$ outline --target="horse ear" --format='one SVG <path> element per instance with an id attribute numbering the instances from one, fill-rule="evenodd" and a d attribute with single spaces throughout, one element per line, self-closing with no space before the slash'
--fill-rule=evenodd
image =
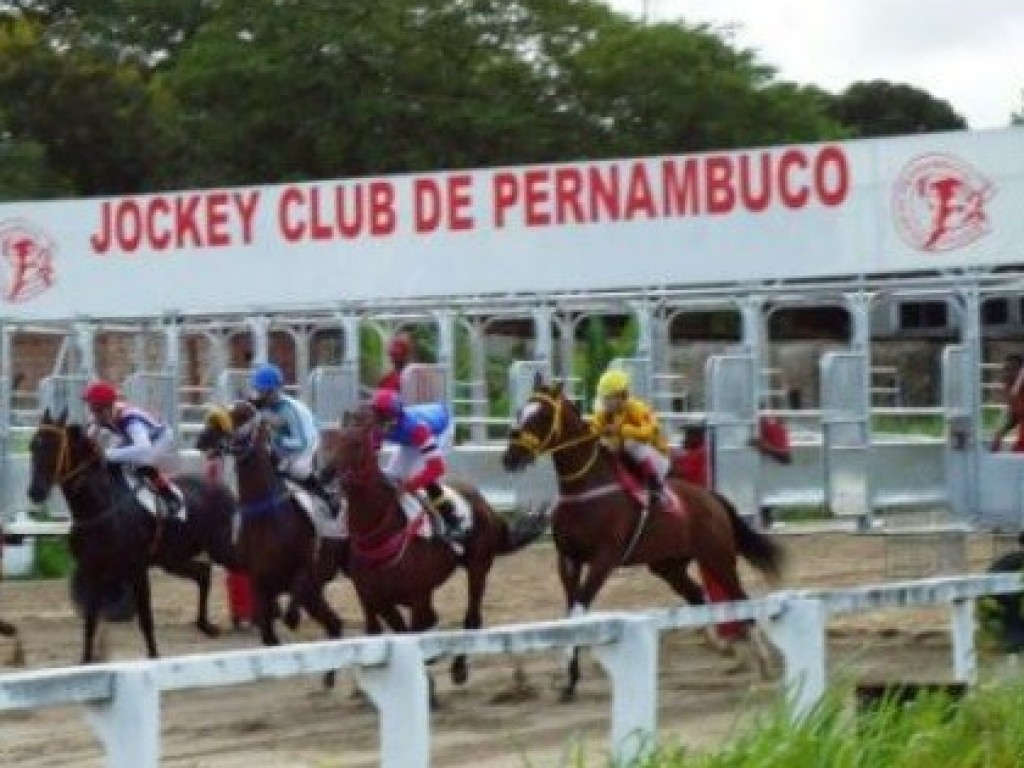
<path id="1" fill-rule="evenodd" d="M 533 385 L 533 389 L 536 391 L 543 389 L 544 385 L 544 381 L 542 372 L 538 370 L 535 374 Z"/>
<path id="2" fill-rule="evenodd" d="M 564 385 L 564 381 L 554 381 L 551 390 L 551 394 L 555 397 L 561 397 L 563 392 Z"/>
<path id="3" fill-rule="evenodd" d="M 68 410 L 66 406 L 60 412 L 56 420 L 56 424 L 62 426 L 66 424 L 68 416 Z"/>
<path id="4" fill-rule="evenodd" d="M 52 424 L 52 418 L 49 407 L 46 407 L 42 415 L 41 420 L 41 424 Z"/>

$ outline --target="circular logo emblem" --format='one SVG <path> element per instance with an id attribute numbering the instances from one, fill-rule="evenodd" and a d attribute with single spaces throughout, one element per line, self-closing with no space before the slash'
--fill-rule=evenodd
<path id="1" fill-rule="evenodd" d="M 992 182 L 964 161 L 946 154 L 931 153 L 911 161 L 903 168 L 894 185 L 892 206 L 895 226 L 901 237 L 906 243 L 916 249 L 929 252 L 951 251 L 974 243 L 989 233 L 992 227 L 985 207 L 996 191 Z"/>
<path id="2" fill-rule="evenodd" d="M 50 238 L 41 230 L 25 220 L 15 219 L 0 222 L 0 289 L 4 302 L 19 303 L 33 299 L 53 286 L 56 278 L 54 267 L 55 246 Z"/>

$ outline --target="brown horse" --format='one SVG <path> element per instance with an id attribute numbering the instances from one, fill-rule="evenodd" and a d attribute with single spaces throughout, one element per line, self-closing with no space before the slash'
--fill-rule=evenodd
<path id="1" fill-rule="evenodd" d="M 148 570 L 157 564 L 169 573 L 194 580 L 199 588 L 199 614 L 196 625 L 208 636 L 217 633 L 207 616 L 211 564 L 199 556 L 203 555 L 228 568 L 237 564 L 231 533 L 236 504 L 230 490 L 222 484 L 207 482 L 197 476 L 183 475 L 175 479 L 185 498 L 186 521 L 173 517 L 158 521 L 143 505 L 123 481 L 123 475 L 106 464 L 102 450 L 80 424 L 66 422 L 66 412 L 53 419 L 47 409 L 30 443 L 31 477 L 28 494 L 32 502 L 41 503 L 56 485 L 60 486 L 72 518 L 68 544 L 77 566 L 72 584 L 75 600 L 83 605 L 84 620 L 82 663 L 93 662 L 95 635 L 99 618 L 107 613 L 112 601 L 123 601 L 126 584 L 132 593 L 125 612 L 127 619 L 136 612 L 150 658 L 157 656 Z"/>
<path id="2" fill-rule="evenodd" d="M 368 635 L 383 632 L 383 622 L 395 632 L 432 630 L 439 620 L 433 605 L 433 593 L 462 565 L 468 576 L 468 599 L 463 625 L 467 630 L 482 627 L 481 607 L 488 576 L 496 557 L 512 553 L 535 541 L 546 528 L 546 517 L 541 514 L 525 515 L 510 523 L 493 510 L 478 490 L 465 482 L 449 484 L 469 505 L 473 522 L 459 555 L 447 541 L 418 535 L 426 510 L 411 521 L 404 510 L 395 487 L 380 469 L 372 417 L 366 412 L 345 415 L 341 431 L 329 437 L 328 455 L 333 456 L 332 467 L 347 500 L 348 525 L 351 538 L 350 574 L 363 611 Z M 462 685 L 469 675 L 465 655 L 453 659 L 452 680 Z M 409 608 L 409 622 L 398 608 Z"/>
<path id="3" fill-rule="evenodd" d="M 298 498 L 277 473 L 266 423 L 257 408 L 246 400 L 238 400 L 228 410 L 213 407 L 197 440 L 197 447 L 204 451 L 223 450 L 233 456 L 235 464 L 240 523 L 237 546 L 241 563 L 251 578 L 254 594 L 254 618 L 265 646 L 281 644 L 273 624 L 278 615 L 277 602 L 279 595 L 286 594 L 294 601 L 285 614 L 286 623 L 294 627 L 299 618 L 293 607 L 303 608 L 322 627 L 329 638 L 340 638 L 343 630 L 341 619 L 324 598 L 323 589 L 346 565 L 348 544 L 345 539 L 320 537 Z M 333 685 L 334 673 L 325 675 L 325 685 Z"/>
<path id="4" fill-rule="evenodd" d="M 502 463 L 508 471 L 521 470 L 540 456 L 551 454 L 558 479 L 559 497 L 552 516 L 552 530 L 558 553 L 558 571 L 569 612 L 574 615 L 588 610 L 613 570 L 619 566 L 646 565 L 650 571 L 668 583 L 675 592 L 692 604 L 704 604 L 705 596 L 699 585 L 686 572 L 691 560 L 697 561 L 710 598 L 714 601 L 743 600 L 747 598 L 737 571 L 737 553 L 771 578 L 779 577 L 784 553 L 774 541 L 750 528 L 724 497 L 680 480 L 669 480 L 666 487 L 671 492 L 667 501 L 650 509 L 621 483 L 618 464 L 575 407 L 564 395 L 559 384 L 548 386 L 538 379 L 531 397 L 522 408 L 508 440 Z M 572 699 L 579 677 L 578 655 L 574 650 L 563 698 Z M 767 651 L 755 642 L 764 669 Z M 745 635 L 747 627 L 728 628 Z"/>

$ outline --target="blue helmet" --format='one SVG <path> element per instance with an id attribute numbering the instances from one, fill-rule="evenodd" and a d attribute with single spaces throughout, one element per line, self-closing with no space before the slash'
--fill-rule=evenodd
<path id="1" fill-rule="evenodd" d="M 255 390 L 259 392 L 267 392 L 279 390 L 284 386 L 284 377 L 280 368 L 273 364 L 266 363 L 259 366 L 251 373 L 250 380 L 250 386 Z"/>

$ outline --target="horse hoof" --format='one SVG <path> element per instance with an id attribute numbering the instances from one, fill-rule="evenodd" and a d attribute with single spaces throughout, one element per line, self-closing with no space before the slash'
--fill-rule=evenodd
<path id="1" fill-rule="evenodd" d="M 467 682 L 468 678 L 468 665 L 465 657 L 461 656 L 454 661 L 452 666 L 451 673 L 453 684 L 461 686 Z"/>
<path id="2" fill-rule="evenodd" d="M 561 691 L 559 698 L 559 703 L 566 704 L 573 703 L 575 699 L 575 690 L 571 688 L 566 688 Z"/>
<path id="3" fill-rule="evenodd" d="M 323 679 L 323 688 L 326 690 L 330 690 L 335 687 L 336 679 L 336 675 L 335 671 L 330 671 L 325 673 Z"/>
<path id="4" fill-rule="evenodd" d="M 220 629 L 217 625 L 210 622 L 203 621 L 199 621 L 196 625 L 199 631 L 207 638 L 215 638 L 219 637 L 221 633 Z"/>
<path id="5" fill-rule="evenodd" d="M 293 606 L 290 606 L 283 615 L 282 620 L 284 626 L 293 632 L 297 630 L 300 624 L 301 617 L 299 609 Z"/>

